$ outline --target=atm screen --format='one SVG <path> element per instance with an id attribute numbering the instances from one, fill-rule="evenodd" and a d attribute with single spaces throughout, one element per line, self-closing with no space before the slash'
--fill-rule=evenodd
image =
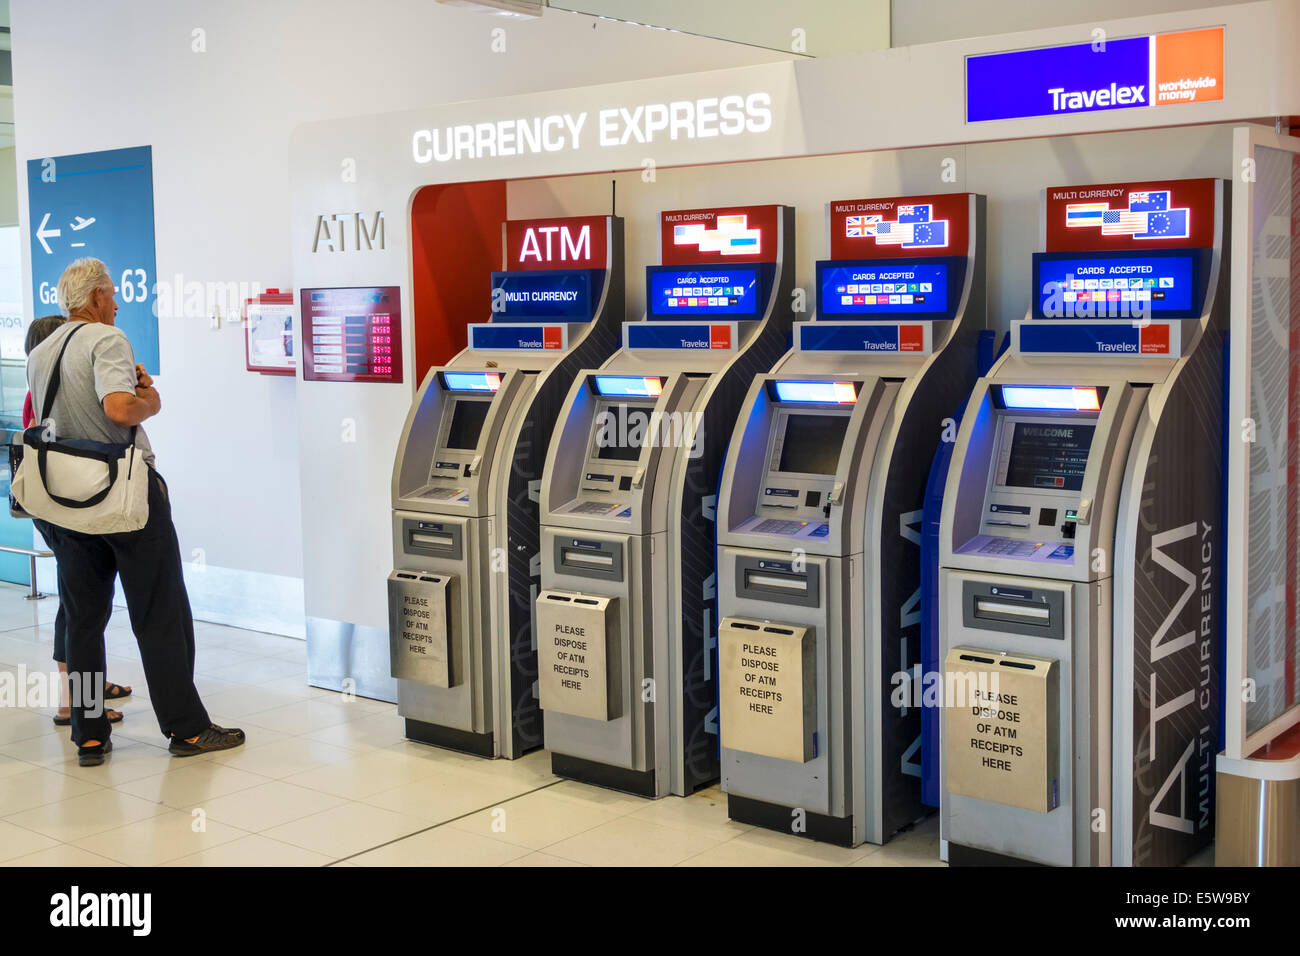
<path id="1" fill-rule="evenodd" d="M 1123 318 L 1135 315 L 1163 318 L 1197 317 L 1197 256 L 1191 252 L 1142 254 L 1070 255 L 1038 253 L 1033 260 L 1037 294 L 1034 313 L 1036 318 Z"/>
<path id="2" fill-rule="evenodd" d="M 456 402 L 446 444 L 446 448 L 462 450 L 473 450 L 477 447 L 480 434 L 490 405 L 489 401 L 477 401 L 461 399 Z"/>
<path id="3" fill-rule="evenodd" d="M 649 428 L 651 409 L 647 407 L 631 406 L 625 403 L 612 403 L 598 410 L 596 417 L 596 457 L 603 460 L 634 461 L 638 459 Z"/>
<path id="4" fill-rule="evenodd" d="M 779 468 L 781 472 L 808 474 L 833 475 L 836 471 L 849 420 L 848 416 L 836 415 L 789 414 L 786 423 Z"/>
<path id="5" fill-rule="evenodd" d="M 819 311 L 825 315 L 861 316 L 869 318 L 903 315 L 922 317 L 947 315 L 949 305 L 948 298 L 949 272 L 947 263 L 888 264 L 876 262 L 847 265 L 832 261 L 818 263 L 819 281 Z"/>
<path id="6" fill-rule="evenodd" d="M 1061 422 L 1015 422 L 1013 435 L 1004 485 L 1031 489 L 1080 490 L 1096 425 Z"/>

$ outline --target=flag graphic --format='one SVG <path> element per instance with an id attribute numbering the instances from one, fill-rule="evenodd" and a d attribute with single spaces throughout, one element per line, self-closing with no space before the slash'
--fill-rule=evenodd
<path id="1" fill-rule="evenodd" d="M 724 255 L 753 255 L 761 253 L 761 230 L 748 228 L 747 214 L 717 215 L 714 228 L 710 229 L 702 222 L 674 225 L 674 245 L 696 245 L 700 252 L 714 252 Z"/>
<path id="2" fill-rule="evenodd" d="M 892 245 L 904 248 L 942 248 L 948 245 L 948 220 L 934 220 L 932 204 L 900 204 L 897 208 L 897 221 L 884 220 L 881 215 L 859 216 L 847 216 L 845 220 L 845 238 L 874 238 L 877 245 Z"/>
<path id="3" fill-rule="evenodd" d="M 1101 230 L 1102 235 L 1128 235 L 1133 236 L 1139 233 L 1147 231 L 1147 212 L 1133 212 L 1129 210 L 1107 210 L 1103 215 Z"/>
<path id="4" fill-rule="evenodd" d="M 1127 196 L 1127 208 L 1112 209 L 1108 202 L 1075 203 L 1066 205 L 1066 226 L 1070 228 L 1083 227 L 1100 227 L 1102 236 L 1128 236 L 1134 239 L 1182 239 L 1190 236 L 1190 208 L 1170 208 L 1172 197 L 1170 190 L 1132 191 Z"/>
<path id="5" fill-rule="evenodd" d="M 1094 203 L 1086 203 L 1068 204 L 1066 208 L 1066 227 L 1094 227 L 1102 225 L 1102 215 L 1109 208 L 1109 204 L 1105 202 L 1098 202 Z"/>

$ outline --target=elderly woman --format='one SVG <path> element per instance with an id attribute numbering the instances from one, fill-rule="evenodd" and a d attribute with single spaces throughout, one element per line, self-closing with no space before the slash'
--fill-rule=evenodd
<path id="1" fill-rule="evenodd" d="M 212 724 L 193 683 L 194 631 L 166 484 L 154 468 L 154 456 L 141 423 L 160 412 L 161 400 L 147 372 L 137 364 L 125 334 L 113 325 L 117 310 L 114 284 L 101 260 L 86 257 L 70 264 L 58 282 L 59 305 L 69 320 L 30 352 L 26 371 L 35 409 L 42 409 L 48 384 L 59 361 L 61 381 L 49 416 L 57 438 L 129 443 L 132 429 L 149 471 L 147 524 L 138 531 L 93 535 L 62 528 L 38 518 L 35 523 L 58 560 L 61 602 L 66 616 L 68 673 L 74 679 L 71 706 L 72 735 L 81 765 L 100 765 L 111 748 L 109 720 L 103 706 L 105 657 L 101 636 L 111 614 L 115 577 L 120 576 L 154 711 L 173 755 L 188 756 L 242 745 L 244 732 Z"/>

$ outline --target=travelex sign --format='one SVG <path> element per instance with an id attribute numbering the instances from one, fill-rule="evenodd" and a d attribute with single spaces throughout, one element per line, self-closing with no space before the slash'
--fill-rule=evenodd
<path id="1" fill-rule="evenodd" d="M 587 111 L 556 113 L 543 116 L 518 117 L 416 130 L 412 136 L 413 161 L 420 164 L 580 150 L 594 141 L 599 148 L 651 143 L 666 138 L 674 141 L 764 133 L 772 129 L 772 96 L 765 91 L 601 109 L 592 117 Z"/>
<path id="2" fill-rule="evenodd" d="M 967 122 L 1171 105 L 1223 99 L 1224 77 L 1224 29 L 1216 28 L 967 57 L 966 65 Z"/>

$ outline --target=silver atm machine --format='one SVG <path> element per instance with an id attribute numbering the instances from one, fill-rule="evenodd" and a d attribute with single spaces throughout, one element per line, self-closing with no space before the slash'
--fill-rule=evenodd
<path id="1" fill-rule="evenodd" d="M 646 319 L 624 325 L 622 349 L 600 368 L 580 372 L 559 417 L 541 485 L 542 586 L 536 611 L 541 703 L 545 716 L 545 742 L 556 774 L 646 796 L 685 795 L 718 778 L 713 520 L 722 455 L 748 385 L 784 353 L 791 324 L 795 211 L 785 205 L 667 212 L 661 217 L 662 266 L 647 268 Z"/>
<path id="2" fill-rule="evenodd" d="M 731 819 L 843 845 L 882 841 L 921 816 L 920 706 L 896 692 L 910 690 L 912 666 L 919 660 L 920 517 L 928 470 L 946 428 L 976 379 L 976 340 L 985 323 L 984 196 L 965 194 L 835 202 L 827 206 L 832 260 L 817 263 L 817 319 L 796 324 L 793 351 L 752 384 L 730 441 L 718 507 L 719 680 L 722 779 Z"/>
<path id="3" fill-rule="evenodd" d="M 553 425 L 578 369 L 596 365 L 616 349 L 624 314 L 623 221 L 613 215 L 549 220 L 511 220 L 502 225 L 506 270 L 492 274 L 492 321 L 468 325 L 469 345 L 446 365 L 428 371 L 408 414 L 392 473 L 394 568 L 388 579 L 391 669 L 398 682 L 398 707 L 410 739 L 485 756 L 518 757 L 543 744 L 532 614 L 539 583 L 538 487 Z"/>
<path id="4" fill-rule="evenodd" d="M 1177 865 L 1210 841 L 1214 831 L 1213 756 L 1218 751 L 1222 564 L 1223 353 L 1228 312 L 1226 183 L 1208 179 L 1047 189 L 1043 196 L 1029 316 L 1012 324 L 1010 349 L 975 386 L 960 428 L 944 499 L 940 533 L 940 656 L 944 670 L 941 836 L 951 864 L 1015 861 L 1054 865 Z"/>

